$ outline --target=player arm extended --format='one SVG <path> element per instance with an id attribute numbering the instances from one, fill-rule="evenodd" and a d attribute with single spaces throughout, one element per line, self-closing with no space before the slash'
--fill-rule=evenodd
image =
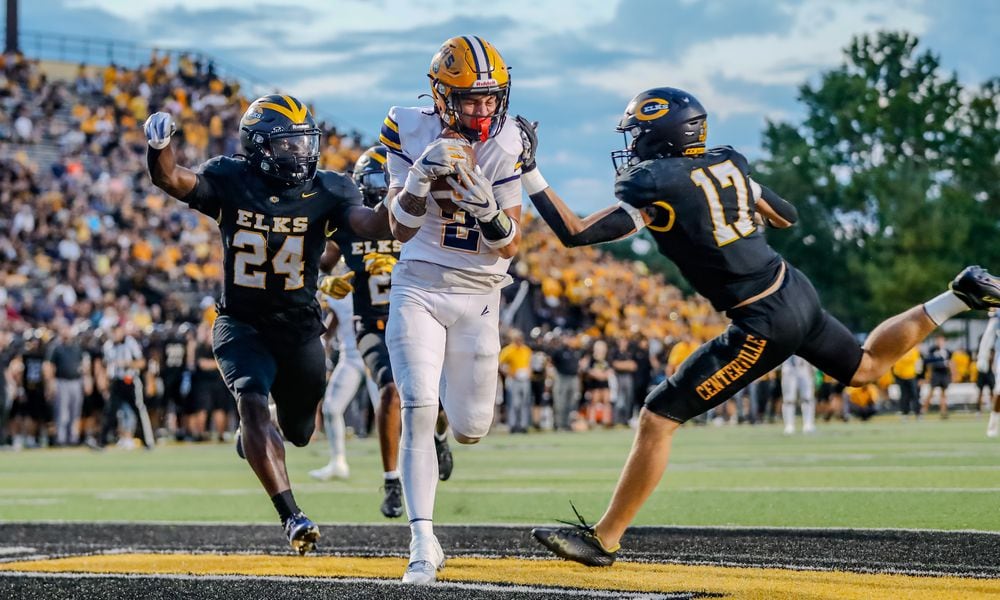
<path id="1" fill-rule="evenodd" d="M 394 235 L 389 218 L 389 212 L 384 203 L 380 203 L 374 209 L 366 206 L 352 206 L 347 215 L 348 226 L 354 233 L 362 237 L 373 240 L 382 240 Z"/>
<path id="2" fill-rule="evenodd" d="M 184 198 L 190 194 L 197 184 L 198 176 L 194 171 L 176 164 L 176 159 L 172 143 L 168 143 L 164 148 L 158 149 L 148 146 L 147 157 L 147 166 L 153 184 L 175 198 L 180 199 Z"/>
<path id="3" fill-rule="evenodd" d="M 532 171 L 522 176 L 522 183 L 536 209 L 564 246 L 571 247 L 590 245 L 622 239 L 636 233 L 652 221 L 652 216 L 645 211 L 633 207 L 625 203 L 609 206 L 583 218 L 576 215 L 545 181 L 540 176 L 534 177 L 537 171 Z"/>
<path id="4" fill-rule="evenodd" d="M 783 229 L 791 226 L 798 221 L 798 215 L 796 207 L 765 186 L 751 180 L 751 187 L 756 199 L 756 210 L 763 218 L 767 224 L 775 228 Z"/>

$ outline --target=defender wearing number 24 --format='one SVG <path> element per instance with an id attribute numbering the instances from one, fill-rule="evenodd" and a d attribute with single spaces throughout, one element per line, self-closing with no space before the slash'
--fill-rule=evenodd
<path id="1" fill-rule="evenodd" d="M 275 506 L 291 546 L 303 554 L 313 549 L 319 536 L 318 527 L 299 510 L 292 495 L 285 465 L 282 437 L 297 446 L 306 446 L 314 430 L 316 410 L 325 390 L 325 355 L 320 335 L 324 329 L 316 296 L 321 255 L 332 232 L 341 227 L 371 240 L 390 237 L 386 208 L 375 210 L 363 205 L 360 192 L 348 176 L 317 169 L 321 133 L 307 107 L 294 97 L 274 94 L 257 99 L 248 107 L 239 124 L 243 155 L 214 157 L 193 171 L 177 165 L 170 140 L 175 128 L 171 115 L 161 112 L 151 115 L 144 126 L 150 148 L 146 159 L 153 183 L 172 196 L 218 221 L 223 247 L 224 285 L 213 330 L 213 349 L 226 383 L 237 401 L 241 424 L 237 437 L 237 452 L 248 461 Z M 272 422 L 268 403 L 269 394 L 274 399 L 281 434 Z"/>

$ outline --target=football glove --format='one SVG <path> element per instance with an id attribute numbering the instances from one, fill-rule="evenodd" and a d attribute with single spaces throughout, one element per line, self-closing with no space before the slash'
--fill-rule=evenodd
<path id="1" fill-rule="evenodd" d="M 322 279 L 319 285 L 319 290 L 337 300 L 342 299 L 355 290 L 350 282 L 354 275 L 354 271 L 350 271 L 342 276 L 327 276 Z"/>
<path id="2" fill-rule="evenodd" d="M 454 173 L 458 164 L 468 161 L 466 150 L 461 146 L 468 146 L 468 142 L 464 139 L 454 138 L 438 138 L 429 144 L 418 159 L 414 161 L 412 169 L 416 170 L 427 179 L 431 180 Z"/>
<path id="3" fill-rule="evenodd" d="M 149 146 L 160 151 L 169 144 L 171 136 L 176 132 L 176 125 L 171 115 L 165 112 L 156 112 L 148 117 L 143 126 L 144 130 Z"/>
<path id="4" fill-rule="evenodd" d="M 398 260 L 398 259 L 391 255 L 374 252 L 370 252 L 363 256 L 366 272 L 371 275 L 379 275 L 391 273 Z"/>
<path id="5" fill-rule="evenodd" d="M 523 149 L 519 159 L 521 166 L 522 173 L 528 173 L 536 168 L 536 157 L 538 142 L 537 133 L 538 121 L 529 122 L 524 116 L 517 115 L 515 119 L 520 132 Z"/>
<path id="6" fill-rule="evenodd" d="M 457 167 L 457 178 L 450 178 L 446 180 L 456 193 L 455 204 L 467 213 L 480 221 L 491 221 L 501 211 L 494 196 L 492 182 L 482 174 L 481 170 L 477 165 L 474 170 L 469 170 L 463 163 Z"/>

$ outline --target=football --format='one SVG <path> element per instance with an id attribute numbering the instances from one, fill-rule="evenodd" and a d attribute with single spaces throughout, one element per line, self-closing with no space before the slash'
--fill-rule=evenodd
<path id="1" fill-rule="evenodd" d="M 430 194 L 433 200 L 441 211 L 454 213 L 458 208 L 450 198 L 455 192 L 447 181 L 455 176 L 449 176 L 447 177 L 439 178 L 431 182 Z M 466 143 L 461 146 L 466 151 L 466 156 L 467 166 L 471 169 L 475 168 L 476 164 L 476 159 L 475 152 L 471 144 Z M 439 137 L 444 138 L 448 138 L 461 139 L 461 135 L 447 128 Z"/>

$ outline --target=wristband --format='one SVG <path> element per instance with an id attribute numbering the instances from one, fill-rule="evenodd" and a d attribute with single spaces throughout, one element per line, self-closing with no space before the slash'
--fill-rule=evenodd
<path id="1" fill-rule="evenodd" d="M 524 190 L 530 196 L 542 191 L 549 186 L 541 174 L 540 170 L 537 167 L 526 173 L 522 172 L 520 179 Z"/>
<path id="2" fill-rule="evenodd" d="M 483 236 L 483 240 L 486 245 L 491 248 L 501 248 L 508 245 L 514 240 L 517 230 L 517 223 L 513 220 L 505 213 L 501 211 L 496 217 L 489 221 L 479 221 L 480 230 Z"/>
<path id="3" fill-rule="evenodd" d="M 407 212 L 401 205 L 399 201 L 399 193 L 390 200 L 390 210 L 398 223 L 408 228 L 415 229 L 419 228 L 425 220 L 427 214 L 421 215 L 414 215 Z"/>
<path id="4" fill-rule="evenodd" d="M 424 175 L 411 169 L 408 173 L 404 183 L 404 190 L 414 196 L 423 198 L 427 197 L 430 191 L 431 184 L 428 178 Z"/>

